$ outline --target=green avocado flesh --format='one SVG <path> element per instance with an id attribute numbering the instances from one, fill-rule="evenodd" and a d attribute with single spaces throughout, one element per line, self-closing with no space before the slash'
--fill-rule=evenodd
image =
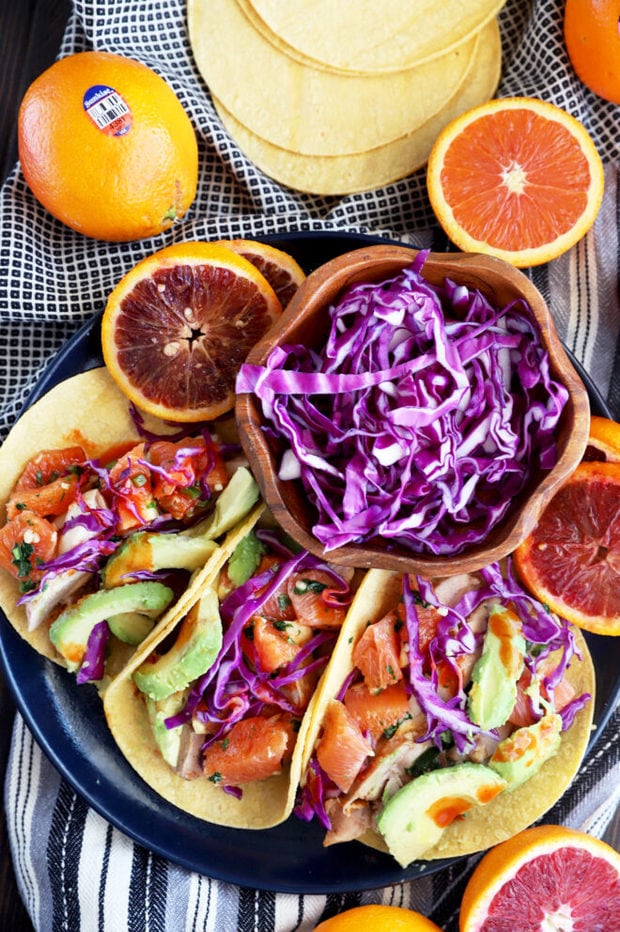
<path id="1" fill-rule="evenodd" d="M 209 669 L 217 657 L 222 644 L 222 625 L 219 612 L 219 604 L 216 593 L 208 587 L 199 600 L 190 610 L 180 625 L 175 643 L 167 653 L 160 655 L 156 660 L 143 662 L 134 672 L 133 678 L 140 691 L 153 700 L 161 700 L 183 689 Z"/>
<path id="2" fill-rule="evenodd" d="M 482 655 L 475 664 L 472 674 L 472 685 L 468 700 L 468 709 L 470 720 L 485 730 L 496 728 L 506 723 L 514 707 L 517 697 L 517 683 L 522 671 L 526 645 L 522 635 L 520 620 L 511 611 L 500 606 L 494 606 L 490 612 L 487 630 L 485 634 Z"/>
<path id="3" fill-rule="evenodd" d="M 109 617 L 129 613 L 147 614 L 151 620 L 164 612 L 174 597 L 174 591 L 158 581 L 146 581 L 128 584 L 112 589 L 103 589 L 85 596 L 72 606 L 61 613 L 52 624 L 49 631 L 50 639 L 58 652 L 66 661 L 69 670 L 75 670 L 79 668 L 92 630 L 96 624 Z"/>
<path id="4" fill-rule="evenodd" d="M 388 800 L 377 820 L 377 826 L 391 853 L 403 868 L 421 857 L 439 841 L 444 830 L 450 823 L 470 809 L 487 803 L 506 787 L 506 781 L 497 773 L 485 765 L 467 762 L 425 773 L 406 784 Z"/>

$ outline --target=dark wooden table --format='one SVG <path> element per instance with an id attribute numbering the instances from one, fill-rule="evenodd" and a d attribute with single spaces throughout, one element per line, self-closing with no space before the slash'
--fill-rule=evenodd
<path id="1" fill-rule="evenodd" d="M 20 101 L 28 85 L 55 59 L 71 7 L 70 0 L 0 0 L 0 182 L 4 180 L 17 158 L 16 116 Z M 0 821 L 0 929 L 12 932 L 28 932 L 33 929 L 15 886 L 6 831 L 4 809 Z M 3 783 L 11 733 L 11 725 L 15 710 L 13 701 L 0 675 L 0 779 Z M 605 837 L 616 849 L 620 850 L 620 814 L 617 814 Z"/>
<path id="2" fill-rule="evenodd" d="M 0 0 L 0 182 L 4 180 L 17 158 L 16 115 L 23 94 L 33 79 L 52 63 L 58 52 L 61 39 L 71 8 L 70 0 Z M 32 926 L 15 885 L 7 838 L 4 809 L 0 822 L 0 929 L 12 932 L 28 932 Z M 3 785 L 15 709 L 12 698 L 0 675 L 0 779 Z"/>

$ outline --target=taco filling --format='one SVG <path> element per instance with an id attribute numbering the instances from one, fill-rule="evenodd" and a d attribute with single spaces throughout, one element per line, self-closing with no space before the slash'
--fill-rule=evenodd
<path id="1" fill-rule="evenodd" d="M 419 577 L 390 575 L 386 584 L 392 593 L 387 609 L 367 623 L 363 594 L 372 586 L 373 570 L 362 585 L 333 662 L 343 668 L 339 691 L 324 698 L 322 716 L 295 810 L 301 819 L 318 818 L 326 829 L 325 845 L 358 839 L 390 851 L 403 867 L 420 858 L 452 855 L 459 848 L 436 849 L 448 827 L 471 823 L 472 815 L 500 797 L 513 796 L 555 756 L 581 709 L 592 705 L 590 692 L 581 690 L 583 683 L 590 684 L 590 662 L 585 644 L 567 622 L 557 618 L 522 590 L 509 569 L 495 564 L 473 575 L 459 575 L 433 584 Z M 570 678 L 574 667 L 586 667 L 586 678 Z M 491 843 L 478 833 L 478 850 Z"/>
<path id="2" fill-rule="evenodd" d="M 150 725 L 161 756 L 176 775 L 187 780 L 203 777 L 215 786 L 241 799 L 244 785 L 277 776 L 291 760 L 302 719 L 342 626 L 352 594 L 350 584 L 353 572 L 337 570 L 304 551 L 293 553 L 274 530 L 251 530 L 239 542 L 211 586 L 207 587 L 190 613 L 133 671 L 132 679 L 148 709 Z M 115 701 L 112 693 L 108 708 Z"/>
<path id="3" fill-rule="evenodd" d="M 0 568 L 13 577 L 18 588 L 17 605 L 25 611 L 25 636 L 47 627 L 54 657 L 76 673 L 78 682 L 101 681 L 105 675 L 105 661 L 113 640 L 135 646 L 142 641 L 158 621 L 187 591 L 191 574 L 203 567 L 217 546 L 216 539 L 248 512 L 258 497 L 258 489 L 248 470 L 241 466 L 231 475 L 225 457 L 226 449 L 205 429 L 192 436 L 132 440 L 92 459 L 80 444 L 42 451 L 28 460 L 6 501 L 6 522 L 0 530 Z"/>

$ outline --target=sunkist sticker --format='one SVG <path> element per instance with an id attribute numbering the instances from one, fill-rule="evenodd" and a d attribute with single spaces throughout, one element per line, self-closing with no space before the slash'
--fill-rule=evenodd
<path id="1" fill-rule="evenodd" d="M 133 120 L 131 110 L 121 94 L 111 87 L 104 85 L 93 85 L 85 93 L 83 97 L 83 106 L 86 113 L 93 121 L 99 130 L 110 136 L 120 136 L 125 134 L 130 130 Z"/>

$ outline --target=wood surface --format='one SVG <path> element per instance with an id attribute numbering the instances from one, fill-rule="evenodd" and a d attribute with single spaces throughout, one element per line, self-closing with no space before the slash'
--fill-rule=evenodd
<path id="1" fill-rule="evenodd" d="M 16 116 L 20 101 L 32 80 L 55 60 L 71 8 L 70 0 L 0 0 L 0 182 L 4 180 L 13 168 L 17 158 Z M 33 928 L 16 886 L 6 830 L 4 807 L 0 819 L 0 929 L 12 932 L 30 932 Z M 7 759 L 9 751 L 15 705 L 7 687 L 0 674 L 0 777 L 3 786 Z"/>

